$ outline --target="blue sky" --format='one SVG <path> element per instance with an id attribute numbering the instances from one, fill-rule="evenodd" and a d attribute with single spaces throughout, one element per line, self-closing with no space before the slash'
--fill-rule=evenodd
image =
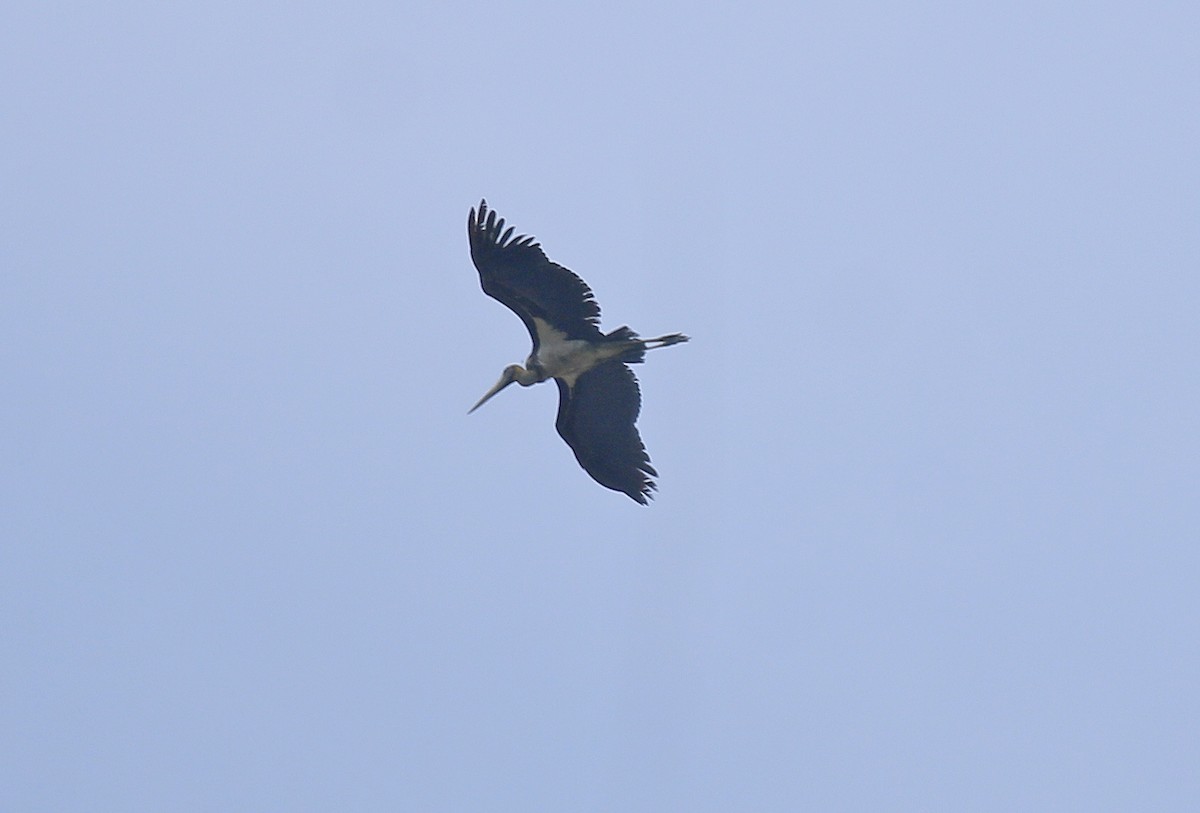
<path id="1" fill-rule="evenodd" d="M 0 207 L 0 538 L 0 806 L 6 810 L 1187 810 L 1200 794 L 1200 545 L 1197 328 L 1200 286 L 1200 14 L 1192 3 L 762 4 L 706 7 L 672 4 L 9 4 L 0 15 Z M 482 198 L 593 286 L 607 326 L 694 337 L 642 365 L 642 434 L 661 476 L 659 498 L 647 509 L 590 481 L 554 432 L 555 388 L 506 391 L 468 419 L 465 411 L 529 344 L 519 320 L 480 292 L 465 240 L 466 212 Z"/>

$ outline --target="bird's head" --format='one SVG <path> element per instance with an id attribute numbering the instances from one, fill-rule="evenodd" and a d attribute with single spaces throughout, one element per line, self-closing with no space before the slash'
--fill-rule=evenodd
<path id="1" fill-rule="evenodd" d="M 509 385 L 518 380 L 519 374 L 524 373 L 525 369 L 516 364 L 505 367 L 499 380 L 471 409 L 468 414 L 472 413 L 499 392 Z"/>

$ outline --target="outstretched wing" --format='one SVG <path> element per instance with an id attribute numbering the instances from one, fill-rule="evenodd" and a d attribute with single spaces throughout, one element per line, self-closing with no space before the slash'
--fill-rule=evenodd
<path id="1" fill-rule="evenodd" d="M 620 361 L 610 361 L 594 367 L 577 378 L 573 387 L 562 379 L 557 379 L 560 398 L 556 427 L 560 435 L 572 449 L 581 467 L 602 486 L 624 493 L 644 506 L 657 486 L 651 478 L 657 476 L 635 425 L 640 409 L 640 393 L 634 373 Z"/>
<path id="2" fill-rule="evenodd" d="M 483 291 L 507 306 L 520 317 L 530 333 L 535 349 L 539 341 L 533 318 L 540 318 L 572 339 L 595 340 L 602 335 L 599 329 L 600 308 L 587 284 L 570 270 L 549 260 L 533 237 L 520 235 L 514 238 L 512 226 L 505 230 L 505 221 L 487 208 L 486 201 L 481 201 L 478 212 L 472 208 L 468 221 L 468 232 L 472 259 L 479 273 Z"/>

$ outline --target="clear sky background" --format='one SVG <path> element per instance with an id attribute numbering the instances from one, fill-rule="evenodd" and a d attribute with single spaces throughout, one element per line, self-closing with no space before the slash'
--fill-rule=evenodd
<path id="1" fill-rule="evenodd" d="M 0 634 L 0 809 L 11 811 L 315 810 L 396 811 L 1196 810 L 1200 784 L 1200 8 L 1195 2 L 939 4 L 935 3 L 7 3 L 0 15 Z M 481 293 L 466 247 L 465 216 L 481 197 L 594 287 L 608 327 L 694 337 L 641 365 L 643 435 L 662 480 L 648 509 L 589 480 L 554 431 L 555 387 L 511 388 L 469 418 L 466 410 L 529 345 L 518 318 Z"/>

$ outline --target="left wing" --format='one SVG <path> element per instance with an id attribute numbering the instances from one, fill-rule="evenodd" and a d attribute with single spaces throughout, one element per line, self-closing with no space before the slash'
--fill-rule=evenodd
<path id="1" fill-rule="evenodd" d="M 536 348 L 539 342 L 533 319 L 541 318 L 571 339 L 595 340 L 602 336 L 599 329 L 600 309 L 591 290 L 584 281 L 570 270 L 549 260 L 533 237 L 522 235 L 512 238 L 513 228 L 505 229 L 505 221 L 487 208 L 486 201 L 481 201 L 478 212 L 472 208 L 468 221 L 468 232 L 472 259 L 480 275 L 481 286 L 485 293 L 506 305 L 522 319 Z"/>

